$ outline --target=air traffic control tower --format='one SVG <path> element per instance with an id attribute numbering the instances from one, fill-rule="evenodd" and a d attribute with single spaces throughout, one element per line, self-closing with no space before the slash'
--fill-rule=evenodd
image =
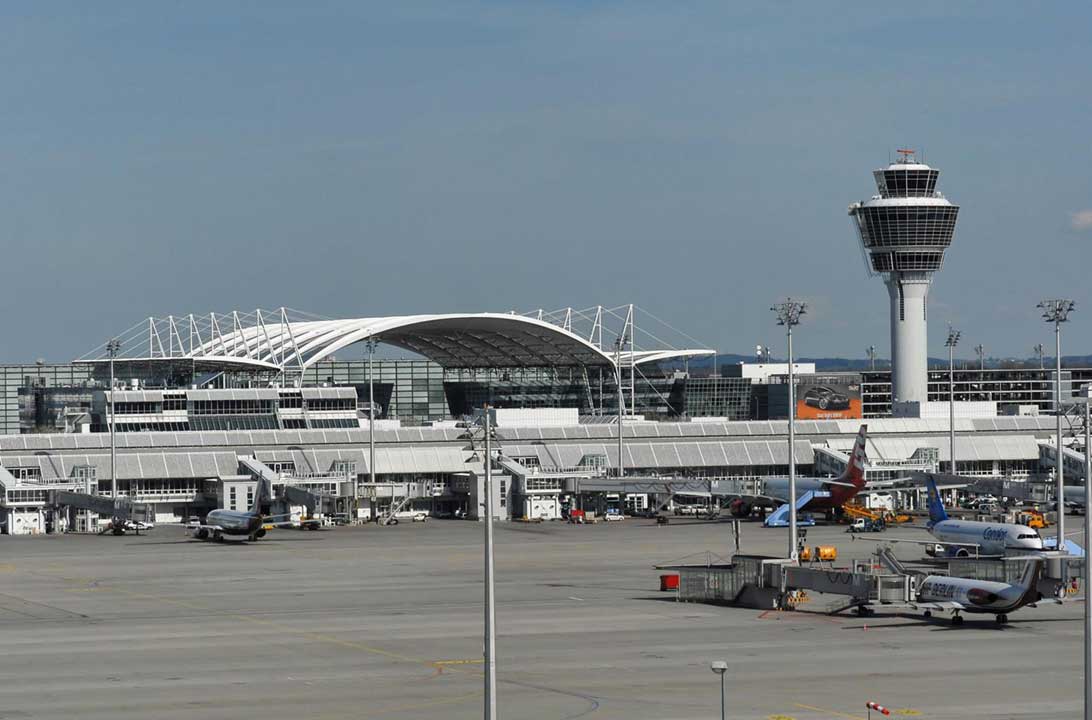
<path id="1" fill-rule="evenodd" d="M 896 402 L 916 402 L 924 406 L 927 400 L 927 297 L 934 273 L 941 268 L 946 250 L 951 243 L 959 209 L 935 190 L 939 171 L 915 160 L 912 150 L 898 150 L 900 158 L 889 166 L 873 172 L 878 192 L 867 201 L 851 204 L 849 214 L 854 220 L 870 274 L 883 276 L 890 297 L 892 380 L 892 399 Z"/>

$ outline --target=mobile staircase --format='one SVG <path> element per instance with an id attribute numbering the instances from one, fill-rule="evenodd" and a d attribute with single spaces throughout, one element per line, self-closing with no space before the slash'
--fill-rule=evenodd
<path id="1" fill-rule="evenodd" d="M 800 513 L 801 509 L 807 506 L 813 499 L 826 497 L 830 497 L 830 492 L 822 490 L 810 490 L 805 492 L 797 498 L 796 506 L 797 512 L 797 526 L 810 526 L 815 524 L 814 518 L 810 515 Z M 764 527 L 788 527 L 790 523 L 790 503 L 785 503 L 779 507 L 764 520 Z"/>

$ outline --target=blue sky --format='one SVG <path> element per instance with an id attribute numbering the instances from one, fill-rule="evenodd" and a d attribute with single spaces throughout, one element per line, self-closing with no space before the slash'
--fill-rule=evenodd
<path id="1" fill-rule="evenodd" d="M 1092 352 L 1092 301 L 1085 279 L 1092 262 L 1092 188 L 1089 130 L 1092 113 L 1091 11 L 1086 3 L 920 3 L 887 11 L 873 3 L 758 3 L 524 2 L 263 2 L 4 3 L 0 14 L 0 221 L 5 342 L 0 361 L 69 360 L 149 315 L 287 306 L 329 316 L 574 307 L 635 302 L 710 346 L 731 352 L 782 341 L 768 307 L 786 294 L 806 299 L 813 307 L 796 339 L 801 354 L 862 356 L 870 342 L 888 354 L 887 294 L 879 279 L 867 277 L 845 207 L 875 191 L 870 173 L 902 145 L 917 148 L 942 171 L 941 190 L 962 208 L 955 241 L 930 297 L 930 354 L 941 355 L 947 320 L 964 329 L 964 355 L 981 342 L 991 356 L 1025 355 L 1051 335 L 1033 307 L 1040 298 L 1067 294 L 1079 303 L 1066 334 L 1066 352 Z"/>

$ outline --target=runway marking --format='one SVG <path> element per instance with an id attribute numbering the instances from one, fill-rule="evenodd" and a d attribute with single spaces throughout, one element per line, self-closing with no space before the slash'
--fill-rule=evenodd
<path id="1" fill-rule="evenodd" d="M 0 572 L 15 572 L 16 566 L 12 563 L 0 563 Z"/>
<path id="2" fill-rule="evenodd" d="M 814 711 L 838 717 L 847 718 L 854 720 L 867 720 L 867 718 L 863 716 L 845 713 L 838 711 L 826 709 L 800 703 L 794 703 L 794 706 L 800 708 Z"/>
<path id="3" fill-rule="evenodd" d="M 895 709 L 891 711 L 894 715 L 907 716 L 920 716 L 922 712 L 914 709 L 906 708 L 900 709 Z"/>
<path id="4" fill-rule="evenodd" d="M 569 596 L 568 599 L 576 601 L 584 601 L 584 599 L 579 597 L 573 596 Z"/>
<path id="5" fill-rule="evenodd" d="M 767 716 L 767 720 L 796 720 L 791 716 L 784 715 L 778 714 L 774 714 L 776 715 L 771 715 Z"/>
<path id="6" fill-rule="evenodd" d="M 444 660 L 434 661 L 430 664 L 437 665 L 441 665 L 445 666 L 456 665 L 484 664 L 484 659 L 456 659 L 452 660 Z"/>

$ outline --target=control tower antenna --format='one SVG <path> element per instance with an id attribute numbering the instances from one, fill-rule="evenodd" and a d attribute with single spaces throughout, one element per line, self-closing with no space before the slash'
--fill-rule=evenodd
<path id="1" fill-rule="evenodd" d="M 893 400 L 897 402 L 916 402 L 923 406 L 927 399 L 927 300 L 934 273 L 941 268 L 946 250 L 951 244 L 959 209 L 935 190 L 940 171 L 917 161 L 913 150 L 899 147 L 895 161 L 873 173 L 878 192 L 868 200 L 851 204 L 848 211 L 853 220 L 862 248 L 867 255 L 870 274 L 882 276 L 887 287 L 890 301 L 892 377 Z"/>

